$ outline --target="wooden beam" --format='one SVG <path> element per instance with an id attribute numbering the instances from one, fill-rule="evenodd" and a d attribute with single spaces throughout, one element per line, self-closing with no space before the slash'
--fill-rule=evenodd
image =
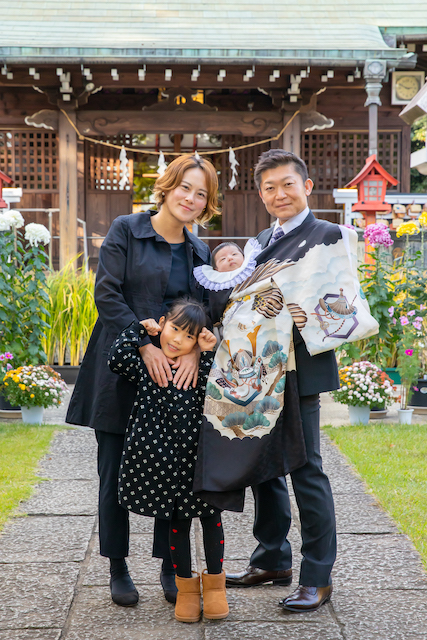
<path id="1" fill-rule="evenodd" d="M 80 132 L 87 136 L 96 136 L 117 135 L 123 133 L 194 133 L 239 134 L 246 136 L 273 136 L 280 132 L 283 125 L 281 112 L 247 112 L 195 111 L 187 112 L 178 110 L 172 111 L 141 110 L 140 112 L 134 111 L 88 111 L 78 110 L 77 115 L 77 125 Z"/>
<path id="2" fill-rule="evenodd" d="M 58 140 L 59 162 L 59 205 L 60 211 L 59 215 L 60 251 L 60 268 L 64 267 L 71 259 L 77 255 L 77 216 L 78 206 L 77 183 L 77 137 L 75 131 L 66 118 L 61 112 L 59 118 L 59 131 Z M 69 117 L 75 122 L 75 113 L 69 112 Z"/>

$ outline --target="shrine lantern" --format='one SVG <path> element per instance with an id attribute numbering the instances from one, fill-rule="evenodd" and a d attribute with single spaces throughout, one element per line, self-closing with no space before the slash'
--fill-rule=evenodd
<path id="1" fill-rule="evenodd" d="M 3 182 L 7 185 L 9 185 L 13 184 L 13 180 L 8 176 L 0 170 L 0 209 L 3 208 L 8 208 L 8 206 L 2 196 Z"/>
<path id="2" fill-rule="evenodd" d="M 361 212 L 364 216 L 367 226 L 376 222 L 376 212 L 387 212 L 391 211 L 391 205 L 384 202 L 386 191 L 388 184 L 396 186 L 399 181 L 392 177 L 379 163 L 376 158 L 376 153 L 368 157 L 362 170 L 347 184 L 345 188 L 357 187 L 358 193 L 358 200 L 352 207 L 352 212 Z"/>

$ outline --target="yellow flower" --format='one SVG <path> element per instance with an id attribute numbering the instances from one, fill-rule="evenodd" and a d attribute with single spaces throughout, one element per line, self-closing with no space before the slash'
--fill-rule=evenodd
<path id="1" fill-rule="evenodd" d="M 397 237 L 401 237 L 403 235 L 414 235 L 418 234 L 420 230 L 416 223 L 414 222 L 405 222 L 407 223 L 402 223 L 397 229 L 396 233 Z"/>
<path id="2" fill-rule="evenodd" d="M 20 389 L 24 391 L 26 390 L 26 386 L 24 384 L 20 384 L 18 385 Z"/>
<path id="3" fill-rule="evenodd" d="M 36 396 L 34 394 L 30 394 L 30 398 L 34 398 Z"/>
<path id="4" fill-rule="evenodd" d="M 8 386 L 8 383 L 7 382 L 3 383 L 6 385 L 4 386 Z"/>
<path id="5" fill-rule="evenodd" d="M 424 210 L 418 219 L 418 222 L 422 228 L 427 228 L 427 211 Z"/>

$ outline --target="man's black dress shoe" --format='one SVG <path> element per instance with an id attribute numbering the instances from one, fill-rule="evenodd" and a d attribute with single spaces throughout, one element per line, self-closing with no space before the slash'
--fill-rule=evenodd
<path id="1" fill-rule="evenodd" d="M 290 595 L 279 602 L 279 605 L 283 607 L 286 611 L 295 612 L 300 612 L 313 611 L 319 608 L 323 604 L 329 601 L 332 593 L 332 585 L 325 587 L 308 587 L 299 585 L 297 589 Z"/>
<path id="2" fill-rule="evenodd" d="M 237 574 L 226 574 L 226 587 L 249 587 L 269 583 L 286 586 L 291 584 L 292 580 L 292 569 L 275 571 L 271 571 L 265 570 L 249 565 L 245 571 Z"/>
<path id="3" fill-rule="evenodd" d="M 172 604 L 176 603 L 178 589 L 177 589 L 175 581 L 175 572 L 166 571 L 162 569 L 160 576 L 160 580 L 163 590 L 165 599 Z"/>

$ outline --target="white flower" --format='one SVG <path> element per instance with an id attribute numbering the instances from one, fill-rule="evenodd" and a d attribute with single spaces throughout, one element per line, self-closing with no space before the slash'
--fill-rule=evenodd
<path id="1" fill-rule="evenodd" d="M 9 216 L 6 214 L 0 214 L 0 231 L 9 231 L 12 225 Z"/>
<path id="2" fill-rule="evenodd" d="M 11 222 L 11 226 L 17 228 L 21 228 L 25 223 L 24 219 L 21 213 L 17 210 L 9 210 L 6 214 L 9 218 Z"/>
<path id="3" fill-rule="evenodd" d="M 39 243 L 46 244 L 50 243 L 50 234 L 48 230 L 44 225 L 35 223 L 29 223 L 25 228 L 25 238 L 30 242 L 31 246 L 38 246 Z"/>

